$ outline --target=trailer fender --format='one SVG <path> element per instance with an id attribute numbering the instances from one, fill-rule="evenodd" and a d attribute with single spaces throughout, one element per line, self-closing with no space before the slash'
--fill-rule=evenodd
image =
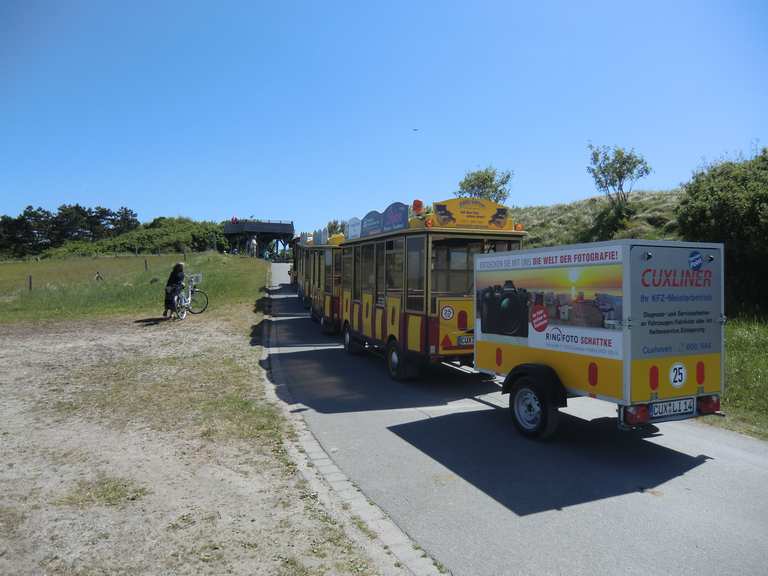
<path id="1" fill-rule="evenodd" d="M 558 407 L 563 407 L 567 406 L 567 393 L 557 374 L 551 367 L 541 364 L 520 364 L 513 369 L 507 376 L 502 387 L 502 394 L 509 394 L 519 377 L 528 377 L 539 385 L 544 387 L 549 390 L 550 397 Z"/>

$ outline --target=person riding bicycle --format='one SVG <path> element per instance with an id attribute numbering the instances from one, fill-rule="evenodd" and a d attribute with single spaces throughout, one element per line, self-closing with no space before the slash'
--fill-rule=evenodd
<path id="1" fill-rule="evenodd" d="M 175 306 L 176 298 L 181 292 L 184 286 L 184 281 L 185 277 L 184 272 L 184 263 L 179 262 L 174 265 L 165 287 L 165 300 L 163 316 L 166 317 L 169 311 L 175 311 Z"/>

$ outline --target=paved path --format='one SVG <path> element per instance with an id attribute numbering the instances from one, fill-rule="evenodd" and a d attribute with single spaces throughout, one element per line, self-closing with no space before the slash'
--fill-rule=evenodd
<path id="1" fill-rule="evenodd" d="M 476 375 L 436 368 L 419 382 L 395 383 L 388 378 L 382 358 L 375 355 L 346 356 L 338 338 L 324 336 L 285 287 L 273 304 L 271 355 L 279 358 L 276 382 L 288 388 L 311 429 L 336 464 L 407 533 L 454 574 L 472 576 L 511 574 L 692 574 L 768 574 L 768 444 L 696 422 L 660 423 L 657 433 L 644 435 L 616 431 L 613 405 L 590 399 L 571 400 L 555 440 L 547 443 L 529 442 L 515 433 L 497 385 Z M 273 285 L 287 283 L 287 265 L 273 265 Z"/>

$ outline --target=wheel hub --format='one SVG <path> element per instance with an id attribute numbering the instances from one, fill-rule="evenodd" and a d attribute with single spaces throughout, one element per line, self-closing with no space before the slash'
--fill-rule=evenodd
<path id="1" fill-rule="evenodd" d="M 399 363 L 399 357 L 396 349 L 393 349 L 390 354 L 390 364 L 393 371 L 396 371 L 398 367 Z"/>
<path id="2" fill-rule="evenodd" d="M 523 388 L 516 393 L 514 407 L 516 418 L 521 425 L 528 430 L 535 430 L 540 424 L 542 415 L 541 404 L 536 394 L 531 390 L 527 388 Z"/>

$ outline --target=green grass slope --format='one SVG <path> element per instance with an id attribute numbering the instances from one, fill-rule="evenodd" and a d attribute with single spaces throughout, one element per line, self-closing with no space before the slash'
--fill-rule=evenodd
<path id="1" fill-rule="evenodd" d="M 140 256 L 52 259 L 0 263 L 0 323 L 23 320 L 68 319 L 109 315 L 134 314 L 158 315 L 163 309 L 164 287 L 173 263 L 184 258 L 179 253 L 157 256 Z M 207 252 L 187 254 L 187 273 L 203 272 L 203 283 L 199 286 L 209 294 L 211 309 L 238 303 L 254 303 L 264 287 L 269 264 L 263 260 Z M 27 280 L 32 275 L 32 290 L 28 291 Z M 103 280 L 96 280 L 97 271 Z M 146 258 L 148 270 L 144 270 Z"/>
<path id="2" fill-rule="evenodd" d="M 529 234 L 526 243 L 526 247 L 548 246 L 578 242 L 579 233 L 591 226 L 598 212 L 608 204 L 604 197 L 594 197 L 588 199 L 566 204 L 556 204 L 547 206 L 511 207 L 511 214 L 514 221 L 522 223 Z M 675 211 L 681 197 L 680 190 L 651 192 L 634 192 L 630 198 L 630 205 L 636 211 L 625 230 L 616 237 L 650 239 L 678 239 Z"/>

